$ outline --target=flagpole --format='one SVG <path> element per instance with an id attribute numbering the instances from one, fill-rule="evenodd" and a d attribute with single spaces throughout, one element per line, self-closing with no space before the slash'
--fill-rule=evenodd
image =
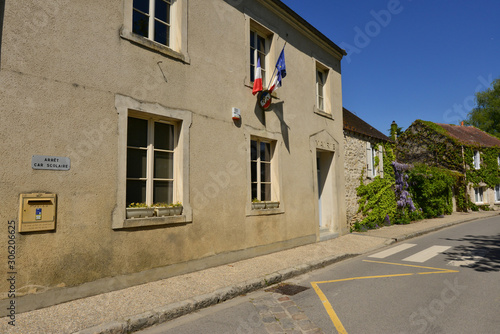
<path id="1" fill-rule="evenodd" d="M 270 81 L 269 82 L 268 89 L 271 87 L 269 87 L 272 83 L 277 69 L 276 65 Z M 285 43 L 283 47 L 281 52 L 279 53 L 281 54 L 285 48 L 286 44 L 287 46 L 287 41 L 285 41 Z M 278 57 L 279 59 L 279 56 Z"/>

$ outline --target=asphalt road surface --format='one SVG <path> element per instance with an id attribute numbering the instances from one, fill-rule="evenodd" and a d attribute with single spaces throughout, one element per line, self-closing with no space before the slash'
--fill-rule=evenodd
<path id="1" fill-rule="evenodd" d="M 406 334 L 415 333 L 500 333 L 500 217 L 495 217 L 452 227 L 430 234 L 395 244 L 368 254 L 335 264 L 288 281 L 283 284 L 250 294 L 139 332 L 144 334 L 165 333 L 171 334 L 216 333 L 226 334 L 253 333 L 271 334 L 278 333 L 362 333 Z"/>

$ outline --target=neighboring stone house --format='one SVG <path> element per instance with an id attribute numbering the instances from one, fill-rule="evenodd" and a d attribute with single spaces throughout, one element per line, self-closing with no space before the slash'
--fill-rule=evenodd
<path id="1" fill-rule="evenodd" d="M 1 37 L 0 80 L 2 158 L 0 162 L 1 221 L 6 225 L 0 232 L 2 254 L 7 254 L 8 226 L 15 226 L 18 305 L 23 305 L 24 310 L 184 273 L 310 243 L 348 233 L 345 208 L 344 148 L 342 114 L 341 61 L 346 52 L 279 0 L 206 1 L 196 0 L 169 0 L 47 1 L 3 1 Z M 273 96 L 270 108 L 264 112 L 252 92 L 255 69 L 260 58 L 264 88 L 269 86 L 276 62 L 285 44 L 286 76 Z M 141 218 L 131 218 L 129 204 L 139 202 L 150 206 L 159 202 L 180 204 L 183 210 L 167 216 L 140 208 Z M 3 279 L 0 284 L 2 315 L 7 312 L 9 284 Z"/>
<path id="2" fill-rule="evenodd" d="M 472 126 L 463 126 L 435 123 L 420 120 L 416 120 L 397 140 L 397 157 L 399 161 L 410 164 L 417 163 L 422 163 L 458 172 L 463 175 L 467 187 L 466 192 L 472 202 L 477 205 L 486 205 L 493 207 L 500 204 L 500 140 L 493 136 Z"/>
<path id="3" fill-rule="evenodd" d="M 369 182 L 378 176 L 384 177 L 383 162 L 383 148 L 381 144 L 391 142 L 390 138 L 379 131 L 348 110 L 343 107 L 343 117 L 345 160 L 346 206 L 347 221 L 350 226 L 357 220 L 363 219 L 358 212 L 358 198 L 356 190 L 360 184 L 360 178 L 362 177 L 365 184 Z"/>

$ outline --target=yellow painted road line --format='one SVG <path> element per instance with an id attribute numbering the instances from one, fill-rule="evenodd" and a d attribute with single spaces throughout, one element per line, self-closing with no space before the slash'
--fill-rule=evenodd
<path id="1" fill-rule="evenodd" d="M 319 287 L 319 284 L 340 282 L 366 279 L 379 278 L 386 278 L 407 276 L 418 275 L 439 274 L 446 273 L 457 273 L 460 271 L 454 270 L 421 266 L 395 263 L 383 262 L 379 261 L 363 260 L 365 262 L 394 265 L 408 267 L 412 267 L 422 269 L 431 269 L 436 271 L 431 272 L 413 273 L 396 274 L 388 275 L 368 276 L 348 278 L 325 281 L 312 282 L 310 283 L 317 294 L 326 310 L 339 334 L 347 334 L 347 332 L 333 308 L 331 304 L 325 295 Z"/>
<path id="2" fill-rule="evenodd" d="M 317 283 L 312 282 L 311 284 L 314 289 L 322 302 L 325 308 L 333 323 L 339 334 L 347 334 L 347 332 L 341 322 L 333 308 L 328 300 L 317 284 Z"/>

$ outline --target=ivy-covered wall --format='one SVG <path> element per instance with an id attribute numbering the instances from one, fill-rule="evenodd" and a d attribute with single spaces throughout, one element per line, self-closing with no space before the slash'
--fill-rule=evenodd
<path id="1" fill-rule="evenodd" d="M 421 164 L 434 167 L 439 167 L 454 172 L 455 183 L 453 187 L 457 203 L 457 210 L 465 211 L 471 208 L 472 202 L 468 195 L 474 187 L 480 187 L 493 188 L 500 183 L 500 170 L 498 162 L 500 147 L 486 147 L 479 144 L 466 144 L 453 137 L 441 126 L 432 122 L 417 120 L 399 137 L 396 151 L 398 161 L 413 164 Z M 480 169 L 475 170 L 473 157 L 475 151 L 479 151 L 481 158 Z"/>

